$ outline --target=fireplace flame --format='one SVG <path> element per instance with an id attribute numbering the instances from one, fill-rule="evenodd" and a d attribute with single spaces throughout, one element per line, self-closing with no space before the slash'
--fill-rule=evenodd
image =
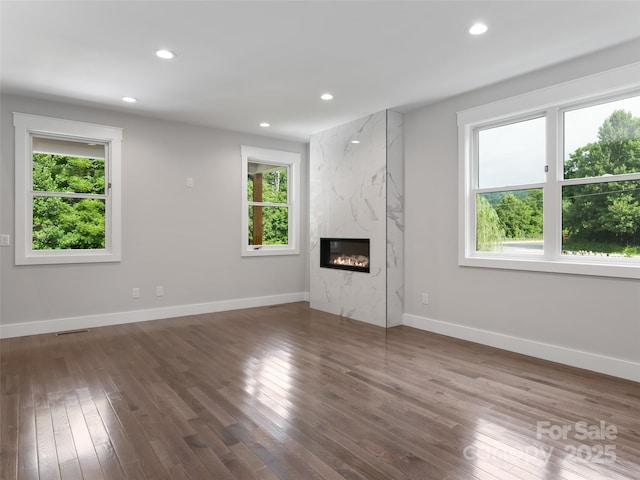
<path id="1" fill-rule="evenodd" d="M 332 259 L 331 263 L 335 265 L 344 265 L 365 268 L 369 266 L 369 258 L 363 255 L 353 255 L 351 256 L 343 255 Z"/>

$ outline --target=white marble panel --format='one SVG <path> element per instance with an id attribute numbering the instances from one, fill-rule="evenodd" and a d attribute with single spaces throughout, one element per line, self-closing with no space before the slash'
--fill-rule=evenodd
<path id="1" fill-rule="evenodd" d="M 404 157 L 403 116 L 399 112 L 387 111 L 387 177 L 386 208 L 387 228 L 386 232 L 387 254 L 387 327 L 395 326 L 402 324 L 402 314 L 404 310 Z"/>
<path id="2" fill-rule="evenodd" d="M 310 261 L 310 301 L 311 307 L 382 326 L 386 325 L 386 306 L 387 246 L 386 237 L 387 221 L 386 120 L 386 112 L 383 111 L 312 136 L 310 146 L 310 240 L 311 244 Z M 318 240 L 322 237 L 370 238 L 370 263 L 371 273 L 349 272 L 319 267 L 320 247 Z"/>
<path id="3" fill-rule="evenodd" d="M 400 325 L 404 306 L 404 187 L 403 116 L 397 112 L 383 111 L 312 136 L 310 147 L 310 302 L 313 308 L 386 327 Z M 321 237 L 370 238 L 370 273 L 348 272 L 319 267 Z"/>

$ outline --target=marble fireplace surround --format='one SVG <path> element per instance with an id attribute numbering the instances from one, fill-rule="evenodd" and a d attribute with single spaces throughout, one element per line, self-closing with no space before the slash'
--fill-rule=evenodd
<path id="1" fill-rule="evenodd" d="M 402 114 L 391 111 L 382 111 L 311 136 L 310 148 L 310 303 L 313 308 L 381 326 L 400 325 L 403 308 L 403 273 L 404 239 L 403 196 L 403 155 Z M 370 273 L 320 268 L 320 241 L 322 237 L 370 239 Z"/>

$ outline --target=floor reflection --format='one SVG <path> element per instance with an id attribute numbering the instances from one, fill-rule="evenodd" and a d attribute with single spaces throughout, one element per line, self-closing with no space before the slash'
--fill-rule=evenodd
<path id="1" fill-rule="evenodd" d="M 291 361 L 292 353 L 284 349 L 268 346 L 259 357 L 252 357 L 244 363 L 244 390 L 253 400 L 257 401 L 271 410 L 286 421 L 291 419 L 296 407 L 292 402 L 292 391 L 296 370 Z"/>

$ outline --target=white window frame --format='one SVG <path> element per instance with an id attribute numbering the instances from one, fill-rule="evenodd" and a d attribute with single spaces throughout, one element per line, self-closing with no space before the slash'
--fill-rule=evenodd
<path id="1" fill-rule="evenodd" d="M 60 119 L 14 112 L 13 119 L 15 132 L 15 265 L 62 264 L 104 262 L 121 262 L 121 151 L 122 129 L 118 128 Z M 67 250 L 34 250 L 32 246 L 33 184 L 32 180 L 33 162 L 32 140 L 33 136 L 56 139 L 101 144 L 105 145 L 105 249 Z"/>
<path id="2" fill-rule="evenodd" d="M 458 126 L 459 184 L 459 212 L 458 264 L 465 266 L 576 274 L 640 279 L 640 258 L 618 258 L 603 256 L 574 256 L 562 255 L 562 220 L 561 216 L 562 186 L 595 179 L 563 180 L 564 157 L 563 150 L 563 112 L 596 103 L 601 103 L 640 93 L 640 62 L 630 65 L 466 110 L 457 113 Z M 544 255 L 513 254 L 476 251 L 476 236 L 475 193 L 477 189 L 477 131 L 482 128 L 509 123 L 541 115 L 546 117 L 546 161 L 549 170 L 543 188 L 544 216 Z M 640 175 L 628 174 L 618 178 L 622 180 L 640 179 Z M 605 181 L 615 181 L 615 177 L 608 177 Z M 499 187 L 499 191 L 511 189 Z"/>
<path id="3" fill-rule="evenodd" d="M 242 171 L 242 207 L 241 256 L 291 255 L 300 253 L 300 154 L 296 153 L 241 145 Z M 288 232 L 289 245 L 249 245 L 248 236 L 249 221 L 248 214 L 250 203 L 248 199 L 248 164 L 256 162 L 288 167 L 289 171 L 287 184 Z"/>

